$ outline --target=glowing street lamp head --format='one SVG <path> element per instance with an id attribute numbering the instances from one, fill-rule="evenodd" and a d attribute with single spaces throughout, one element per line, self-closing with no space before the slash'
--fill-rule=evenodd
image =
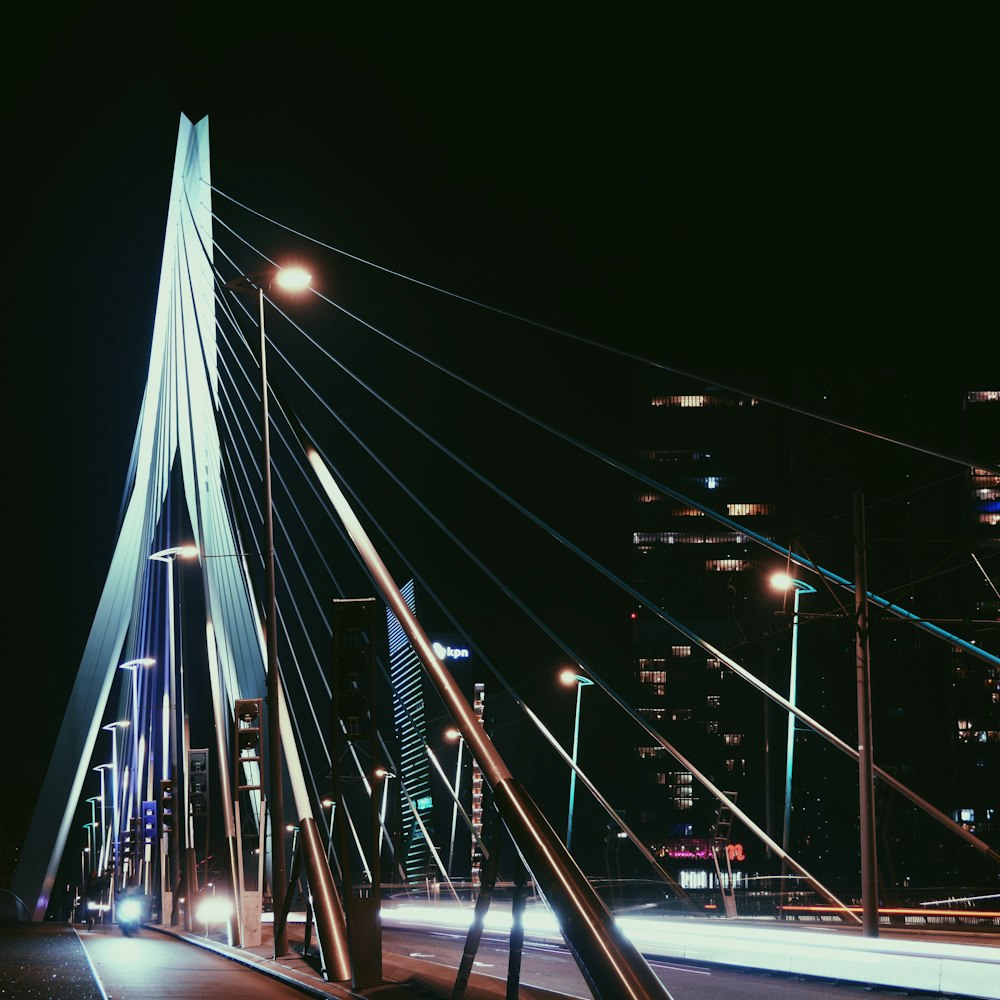
<path id="1" fill-rule="evenodd" d="M 815 588 L 803 581 L 794 578 L 784 572 L 776 572 L 771 576 L 770 581 L 771 585 L 776 589 L 782 591 L 787 591 L 793 589 L 801 593 L 816 593 Z"/>
<path id="2" fill-rule="evenodd" d="M 118 669 L 125 669 L 134 670 L 140 667 L 149 667 L 155 665 L 155 659 L 147 657 L 145 658 L 136 659 L 120 664 L 119 665 Z"/>
<path id="3" fill-rule="evenodd" d="M 293 292 L 302 291 L 311 284 L 311 275 L 302 268 L 297 266 L 279 269 L 275 276 L 275 283 L 285 291 Z"/>
<path id="4" fill-rule="evenodd" d="M 459 730 L 455 728 L 450 728 L 443 733 L 447 739 L 453 741 L 459 740 L 461 738 L 461 734 Z"/>
<path id="5" fill-rule="evenodd" d="M 593 681 L 577 673 L 572 668 L 566 668 L 560 672 L 559 677 L 560 682 L 565 685 L 570 687 L 576 685 L 585 686 L 592 685 Z"/>
<path id="6" fill-rule="evenodd" d="M 193 545 L 183 545 L 162 550 L 152 554 L 148 558 L 151 560 L 169 562 L 176 558 L 189 559 L 199 556 L 199 549 Z"/>

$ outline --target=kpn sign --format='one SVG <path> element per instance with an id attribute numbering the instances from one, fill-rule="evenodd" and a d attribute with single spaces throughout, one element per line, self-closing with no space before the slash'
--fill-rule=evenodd
<path id="1" fill-rule="evenodd" d="M 432 646 L 435 655 L 441 660 L 453 660 L 468 659 L 470 656 L 470 650 L 466 647 L 459 647 L 443 644 L 437 641 L 433 641 Z"/>

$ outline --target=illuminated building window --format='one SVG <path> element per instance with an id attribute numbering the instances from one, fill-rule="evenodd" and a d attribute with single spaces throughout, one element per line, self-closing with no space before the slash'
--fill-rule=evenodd
<path id="1" fill-rule="evenodd" d="M 978 488 L 974 491 L 977 498 L 981 500 L 991 500 L 1000 499 L 1000 490 L 994 488 L 982 487 L 983 488 Z"/>
<path id="2" fill-rule="evenodd" d="M 752 569 L 754 564 L 750 560 L 734 558 L 728 558 L 726 559 L 716 559 L 706 560 L 705 567 L 706 571 L 729 572 L 741 571 Z"/>
<path id="3" fill-rule="evenodd" d="M 675 771 L 670 773 L 670 780 L 671 784 L 676 786 L 692 784 L 693 778 L 691 772 L 685 771 Z"/>
<path id="4" fill-rule="evenodd" d="M 987 512 L 985 513 L 979 513 L 977 518 L 978 523 L 993 526 L 1000 525 L 1000 512 Z"/>
<path id="5" fill-rule="evenodd" d="M 744 544 L 747 539 L 747 535 L 734 531 L 720 530 L 716 531 L 696 533 L 683 531 L 639 532 L 633 533 L 633 545 L 645 549 L 655 545 L 694 544 Z"/>
<path id="6" fill-rule="evenodd" d="M 699 451 L 682 449 L 657 449 L 640 451 L 639 457 L 661 463 L 672 463 L 698 461 L 709 456 Z"/>
<path id="7" fill-rule="evenodd" d="M 712 397 L 704 394 L 681 395 L 655 396 L 651 398 L 651 405 L 655 408 L 667 406 L 668 407 L 699 407 L 710 405 L 713 401 Z"/>
<path id="8" fill-rule="evenodd" d="M 689 708 L 676 708 L 672 710 L 671 717 L 672 721 L 683 721 L 690 720 L 692 715 L 692 710 Z"/>
<path id="9" fill-rule="evenodd" d="M 667 715 L 667 710 L 663 708 L 639 708 L 638 710 L 639 714 L 655 721 L 661 721 L 665 719 Z"/>
<path id="10" fill-rule="evenodd" d="M 721 705 L 721 695 L 707 695 L 707 703 L 708 707 L 713 708 L 719 708 Z"/>
<path id="11" fill-rule="evenodd" d="M 988 470 L 975 467 L 971 469 L 971 476 L 977 487 L 992 486 L 1000 486 L 1000 476 Z"/>
<path id="12" fill-rule="evenodd" d="M 966 394 L 966 402 L 973 403 L 995 403 L 1000 402 L 1000 390 L 984 390 L 980 391 L 971 391 Z"/>
<path id="13" fill-rule="evenodd" d="M 693 807 L 693 799 L 690 799 L 675 797 L 673 801 L 677 809 L 687 809 Z"/>
<path id="14" fill-rule="evenodd" d="M 684 646 L 679 645 L 671 647 L 671 655 L 676 658 L 681 658 L 690 657 L 692 653 L 692 647 L 688 645 Z"/>
<path id="15" fill-rule="evenodd" d="M 710 720 L 706 722 L 706 731 L 710 733 L 717 733 L 719 730 L 719 724 L 717 720 Z"/>
<path id="16" fill-rule="evenodd" d="M 640 670 L 639 675 L 639 680 L 641 684 L 664 684 L 666 680 L 666 671 L 662 670 Z"/>
<path id="17" fill-rule="evenodd" d="M 652 658 L 644 657 L 639 659 L 639 666 L 643 669 L 648 669 L 661 668 L 665 667 L 666 661 L 665 657 L 654 657 Z"/>
<path id="18" fill-rule="evenodd" d="M 707 490 L 712 490 L 719 488 L 722 482 L 721 477 L 715 476 L 704 477 L 703 484 Z"/>
<path id="19" fill-rule="evenodd" d="M 717 670 L 721 669 L 721 662 L 718 658 L 710 657 L 706 659 L 706 668 L 710 670 Z"/>
<path id="20" fill-rule="evenodd" d="M 742 744 L 743 738 L 743 733 L 726 733 L 724 736 L 724 743 L 727 745 L 737 746 Z"/>
<path id="21" fill-rule="evenodd" d="M 773 505 L 765 503 L 729 503 L 727 506 L 727 512 L 729 516 L 751 516 L 768 515 L 773 513 Z"/>
<path id="22" fill-rule="evenodd" d="M 645 746 L 641 746 L 636 748 L 638 755 L 641 759 L 664 756 L 666 752 L 662 747 Z"/>
<path id="23" fill-rule="evenodd" d="M 688 507 L 675 509 L 671 512 L 673 516 L 683 516 L 702 517 L 706 515 L 703 511 L 696 508 Z"/>
<path id="24" fill-rule="evenodd" d="M 655 503 L 660 502 L 664 499 L 659 493 L 643 493 L 636 496 L 636 502 L 643 503 Z"/>

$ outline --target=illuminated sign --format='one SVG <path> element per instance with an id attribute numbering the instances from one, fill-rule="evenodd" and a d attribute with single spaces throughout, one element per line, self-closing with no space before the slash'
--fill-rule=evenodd
<path id="1" fill-rule="evenodd" d="M 736 844 L 726 844 L 726 853 L 729 861 L 745 861 L 746 859 L 743 846 L 740 842 Z"/>
<path id="2" fill-rule="evenodd" d="M 433 642 L 432 647 L 435 654 L 440 660 L 451 659 L 465 659 L 470 657 L 470 652 L 468 648 L 462 647 L 454 647 L 437 642 Z"/>

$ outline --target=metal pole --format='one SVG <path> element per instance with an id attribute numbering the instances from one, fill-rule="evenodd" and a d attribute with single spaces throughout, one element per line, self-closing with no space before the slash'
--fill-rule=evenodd
<path id="1" fill-rule="evenodd" d="M 794 747 L 796 720 L 795 714 L 789 711 L 787 725 L 786 756 L 782 836 L 782 850 L 787 855 L 789 851 Z M 788 701 L 793 707 L 796 703 L 797 689 L 797 657 L 799 618 L 799 604 L 802 591 L 797 582 L 793 582 L 793 607 Z M 787 862 L 783 857 L 781 868 L 781 903 L 783 907 L 787 899 L 786 880 L 788 872 Z"/>
<path id="2" fill-rule="evenodd" d="M 279 707 L 280 680 L 278 674 L 276 602 L 270 446 L 269 441 L 269 409 L 263 286 L 257 287 L 260 345 L 260 376 L 262 413 L 264 550 L 265 568 L 265 620 L 269 763 L 270 785 L 268 799 L 271 815 L 271 887 L 274 913 L 281 913 L 287 877 L 284 832 L 283 783 L 283 762 Z M 287 931 L 283 924 L 275 925 L 274 954 L 276 958 L 288 952 Z"/>
<path id="3" fill-rule="evenodd" d="M 179 766 L 176 699 L 177 695 L 174 590 L 174 560 L 171 555 L 167 560 L 169 648 L 170 754 L 171 768 L 170 776 L 173 783 L 173 795 L 176 809 L 179 790 L 177 786 L 180 773 Z M 178 820 L 181 818 L 175 815 L 173 819 L 173 830 L 169 837 L 164 837 L 164 846 L 169 842 L 170 885 L 170 924 L 175 927 L 179 922 L 180 870 L 180 860 L 178 847 L 179 833 Z"/>
<path id="4" fill-rule="evenodd" d="M 855 562 L 856 657 L 859 771 L 859 788 L 862 912 L 863 935 L 867 937 L 878 937 L 878 887 L 875 836 L 874 786 L 871 709 L 866 554 L 864 505 L 862 495 L 855 493 L 853 499 L 853 515 Z"/>
<path id="5" fill-rule="evenodd" d="M 459 734 L 458 740 L 456 768 L 453 793 L 454 799 L 453 803 L 449 853 L 448 860 L 448 877 L 454 877 L 453 868 L 453 861 L 457 822 L 461 775 L 462 758 L 464 742 L 464 738 Z"/>
<path id="6" fill-rule="evenodd" d="M 118 879 L 118 867 L 120 859 L 119 840 L 120 836 L 119 827 L 118 780 L 117 774 L 118 762 L 116 731 L 116 727 L 111 729 L 112 745 L 112 818 L 113 825 L 112 848 L 112 891 L 116 887 Z"/>
<path id="7" fill-rule="evenodd" d="M 233 893 L 233 906 L 229 920 L 230 941 L 238 947 L 243 946 L 243 905 L 238 856 L 241 846 L 237 840 L 236 826 L 233 813 L 233 797 L 227 736 L 232 724 L 226 715 L 220 688 L 218 659 L 214 628 L 209 621 L 206 628 L 206 646 L 209 662 L 209 675 L 215 723 L 224 831 L 226 839 L 229 882 Z M 239 752 L 238 746 L 233 749 L 238 756 Z"/>
<path id="8" fill-rule="evenodd" d="M 572 762 L 574 766 L 571 770 L 570 777 L 566 845 L 567 851 L 571 851 L 571 843 L 575 795 L 576 773 L 575 767 L 578 757 L 579 734 L 581 711 L 583 683 L 577 677 L 577 691 L 572 752 Z"/>
<path id="9" fill-rule="evenodd" d="M 523 787 L 517 783 L 457 684 L 437 655 L 326 465 L 314 448 L 307 447 L 308 459 L 381 593 L 395 614 L 450 713 L 493 790 L 495 806 L 561 923 L 562 931 L 588 985 L 597 1000 L 650 1000 L 671 996 L 636 947 L 621 933 L 611 914 Z"/>

